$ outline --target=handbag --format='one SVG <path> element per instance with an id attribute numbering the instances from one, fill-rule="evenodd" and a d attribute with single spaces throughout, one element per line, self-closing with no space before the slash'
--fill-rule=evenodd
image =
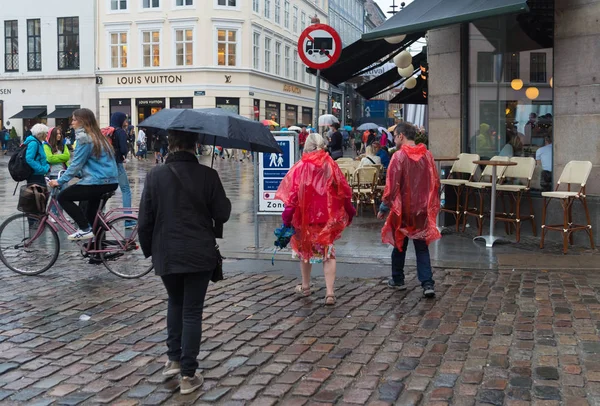
<path id="1" fill-rule="evenodd" d="M 219 244 L 215 244 L 217 256 L 216 266 L 211 277 L 211 281 L 215 283 L 219 281 L 224 280 L 223 271 L 223 259 L 227 259 L 220 254 Z M 177 171 L 172 165 L 166 165 L 171 171 L 174 175 L 178 182 L 180 186 L 192 201 L 193 201 L 200 206 L 205 206 L 203 202 L 198 201 L 193 193 L 186 188 Z"/>
<path id="2" fill-rule="evenodd" d="M 340 158 L 343 157 L 343 151 L 341 150 L 334 150 L 336 151 L 331 151 L 331 158 L 335 160 Z"/>
<path id="3" fill-rule="evenodd" d="M 29 214 L 42 214 L 46 212 L 47 194 L 47 190 L 42 186 L 35 184 L 31 184 L 29 185 L 25 185 L 20 188 L 20 192 L 17 209 L 22 212 Z"/>

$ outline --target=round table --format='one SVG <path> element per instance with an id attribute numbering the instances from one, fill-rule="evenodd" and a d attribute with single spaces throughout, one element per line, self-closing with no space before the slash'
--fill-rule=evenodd
<path id="1" fill-rule="evenodd" d="M 476 236 L 473 241 L 482 240 L 486 242 L 486 247 L 489 248 L 493 247 L 494 243 L 500 241 L 502 237 L 496 237 L 493 235 L 495 223 L 496 197 L 497 168 L 499 166 L 517 166 L 517 162 L 505 161 L 478 160 L 473 162 L 474 164 L 488 166 L 492 166 L 491 197 L 490 229 L 488 236 Z"/>
<path id="2" fill-rule="evenodd" d="M 456 157 L 444 156 L 440 156 L 438 157 L 434 157 L 434 161 L 437 162 L 438 170 L 438 175 L 441 179 L 441 172 L 442 172 L 441 168 L 442 162 L 453 162 L 458 160 L 460 158 Z M 436 219 L 436 223 L 438 230 L 440 233 L 444 233 L 447 229 L 444 227 L 440 227 L 439 224 L 439 218 L 441 210 L 437 213 Z M 440 204 L 440 208 L 442 207 Z M 440 190 L 441 192 L 441 187 Z"/>

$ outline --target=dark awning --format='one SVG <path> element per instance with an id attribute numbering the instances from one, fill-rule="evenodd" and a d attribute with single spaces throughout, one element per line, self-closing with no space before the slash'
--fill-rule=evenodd
<path id="1" fill-rule="evenodd" d="M 409 89 L 405 88 L 393 98 L 390 101 L 390 103 L 397 104 L 428 104 L 427 98 L 423 91 L 426 89 L 426 80 L 422 79 L 420 75 L 417 78 L 417 85 L 413 89 Z"/>
<path id="2" fill-rule="evenodd" d="M 388 90 L 392 87 L 396 87 L 402 84 L 407 78 L 402 78 L 398 72 L 398 69 L 394 68 L 355 89 L 360 95 L 366 99 L 370 99 L 375 96 Z M 426 48 L 424 48 L 424 51 L 414 56 L 412 62 L 415 69 L 419 69 L 421 64 L 426 65 L 427 61 Z"/>
<path id="3" fill-rule="evenodd" d="M 362 73 L 383 58 L 389 55 L 386 59 L 391 59 L 397 53 L 401 51 L 419 39 L 424 36 L 424 32 L 408 35 L 400 44 L 391 44 L 384 40 L 368 42 L 359 40 L 344 48 L 338 61 L 329 68 L 321 70 L 321 76 L 330 83 L 336 86 Z M 309 73 L 316 74 L 316 70 L 308 69 Z"/>
<path id="4" fill-rule="evenodd" d="M 24 109 L 18 113 L 9 118 L 14 119 L 31 119 L 40 117 L 46 114 L 47 110 L 46 107 L 24 107 Z"/>
<path id="5" fill-rule="evenodd" d="M 363 35 L 362 39 L 366 41 L 378 40 L 388 37 L 419 32 L 454 24 L 473 21 L 479 19 L 513 13 L 521 13 L 529 11 L 527 0 L 415 0 L 381 25 L 370 32 Z"/>
<path id="6" fill-rule="evenodd" d="M 50 113 L 47 117 L 48 118 L 69 118 L 71 117 L 74 110 L 79 109 L 79 106 L 68 106 L 59 107 L 57 106 L 54 112 Z"/>

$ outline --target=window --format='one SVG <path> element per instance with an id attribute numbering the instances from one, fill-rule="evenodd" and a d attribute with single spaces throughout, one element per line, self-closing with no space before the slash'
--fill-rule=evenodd
<path id="1" fill-rule="evenodd" d="M 290 2 L 289 0 L 285 0 L 284 5 L 284 27 L 289 29 L 290 23 Z"/>
<path id="2" fill-rule="evenodd" d="M 193 65 L 193 29 L 179 29 L 175 31 L 176 61 L 176 66 L 189 66 Z"/>
<path id="3" fill-rule="evenodd" d="M 265 51 L 264 68 L 265 72 L 271 72 L 271 39 L 265 37 Z"/>
<path id="4" fill-rule="evenodd" d="M 293 31 L 295 34 L 298 30 L 298 7 L 294 6 L 293 11 Z"/>
<path id="5" fill-rule="evenodd" d="M 510 82 L 514 79 L 519 78 L 519 55 L 518 51 L 513 53 L 508 53 L 504 54 L 504 69 L 503 67 L 504 75 L 504 82 Z"/>
<path id="6" fill-rule="evenodd" d="M 160 6 L 160 0 L 143 0 L 143 8 L 147 9 L 152 8 L 159 8 Z"/>
<path id="7" fill-rule="evenodd" d="M 542 52 L 532 52 L 530 55 L 530 82 L 535 83 L 544 83 L 547 81 L 546 76 L 546 54 Z"/>
<path id="8" fill-rule="evenodd" d="M 494 78 L 494 54 L 491 52 L 477 52 L 477 82 L 493 82 Z"/>
<path id="9" fill-rule="evenodd" d="M 112 11 L 125 10 L 127 9 L 127 0 L 110 0 L 111 4 L 111 9 Z"/>
<path id="10" fill-rule="evenodd" d="M 303 62 L 299 62 L 299 67 L 301 75 L 301 81 L 302 83 L 306 83 L 306 73 L 305 64 L 304 66 Z"/>
<path id="11" fill-rule="evenodd" d="M 260 9 L 260 0 L 253 0 L 253 11 L 257 13 L 259 13 Z"/>
<path id="12" fill-rule="evenodd" d="M 58 18 L 58 70 L 79 70 L 79 17 L 67 17 L 65 18 Z"/>
<path id="13" fill-rule="evenodd" d="M 296 51 L 294 51 L 293 62 L 293 78 L 294 80 L 298 80 L 298 52 Z"/>
<path id="14" fill-rule="evenodd" d="M 306 14 L 303 10 L 301 13 L 301 31 L 304 31 L 306 27 Z"/>
<path id="15" fill-rule="evenodd" d="M 218 0 L 217 4 L 219 5 L 217 6 L 230 7 L 237 7 L 237 0 Z"/>
<path id="16" fill-rule="evenodd" d="M 290 46 L 285 45 L 285 52 L 284 56 L 285 62 L 284 60 L 285 77 L 289 78 L 290 76 L 290 53 L 291 49 Z"/>
<path id="17" fill-rule="evenodd" d="M 275 45 L 275 74 L 277 75 L 281 75 L 281 46 L 282 46 L 281 42 L 276 42 Z"/>
<path id="18" fill-rule="evenodd" d="M 160 66 L 160 31 L 142 31 L 142 51 L 143 61 L 142 65 L 145 67 L 156 67 Z"/>
<path id="19" fill-rule="evenodd" d="M 125 32 L 110 33 L 110 41 L 111 63 L 111 68 L 127 68 L 127 40 L 128 34 Z"/>
<path id="20" fill-rule="evenodd" d="M 281 23 L 280 18 L 281 20 L 280 12 L 281 14 L 281 3 L 280 5 L 281 0 L 275 0 L 275 8 L 274 17 L 276 25 Z"/>
<path id="21" fill-rule="evenodd" d="M 5 21 L 5 71 L 10 72 L 14 72 L 19 70 L 19 60 L 18 37 L 18 20 L 12 20 L 10 21 Z"/>
<path id="22" fill-rule="evenodd" d="M 40 71 L 42 67 L 41 56 L 41 34 L 40 19 L 32 19 L 27 21 L 27 35 L 28 43 L 27 41 L 28 55 L 28 71 Z"/>
<path id="23" fill-rule="evenodd" d="M 188 6 L 193 6 L 193 0 L 176 0 L 176 5 L 177 7 Z"/>
<path id="24" fill-rule="evenodd" d="M 259 69 L 259 60 L 260 44 L 259 46 L 260 38 L 260 34 L 258 33 L 254 33 L 253 36 L 253 68 L 255 69 Z"/>
<path id="25" fill-rule="evenodd" d="M 268 19 L 272 18 L 271 17 L 271 0 L 264 0 L 264 17 Z"/>
<path id="26" fill-rule="evenodd" d="M 225 29 L 218 29 L 218 38 L 217 43 L 218 47 L 217 51 L 218 61 L 217 61 L 219 66 L 236 66 L 237 64 L 236 56 L 237 40 L 237 30 Z"/>

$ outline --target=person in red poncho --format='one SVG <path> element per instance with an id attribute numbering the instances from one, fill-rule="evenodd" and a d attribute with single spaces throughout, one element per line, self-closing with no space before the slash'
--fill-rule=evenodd
<path id="1" fill-rule="evenodd" d="M 296 232 L 290 240 L 294 256 L 301 259 L 302 284 L 296 287 L 296 291 L 306 296 L 310 296 L 310 279 L 312 264 L 323 262 L 326 287 L 325 305 L 335 305 L 334 285 L 336 270 L 334 241 L 340 238 L 343 231 L 351 222 L 356 212 L 351 202 L 352 192 L 341 170 L 325 150 L 326 144 L 322 136 L 316 132 L 307 137 L 304 147 L 304 152 L 300 161 L 293 166 L 282 181 L 276 193 L 276 198 L 284 201 L 285 209 L 282 215 L 284 225 L 293 226 Z"/>
<path id="2" fill-rule="evenodd" d="M 441 237 L 436 225 L 436 217 L 440 209 L 439 193 L 439 177 L 433 157 L 424 144 L 415 145 L 416 130 L 410 123 L 401 123 L 396 127 L 394 139 L 398 150 L 392 157 L 388 169 L 385 189 L 378 217 L 382 220 L 388 212 L 388 217 L 382 230 L 382 241 L 394 246 L 392 253 L 392 276 L 388 282 L 388 286 L 405 290 L 404 275 L 405 255 L 409 238 L 413 239 L 417 260 L 417 272 L 425 297 L 435 297 L 434 285 L 428 245 Z"/>

